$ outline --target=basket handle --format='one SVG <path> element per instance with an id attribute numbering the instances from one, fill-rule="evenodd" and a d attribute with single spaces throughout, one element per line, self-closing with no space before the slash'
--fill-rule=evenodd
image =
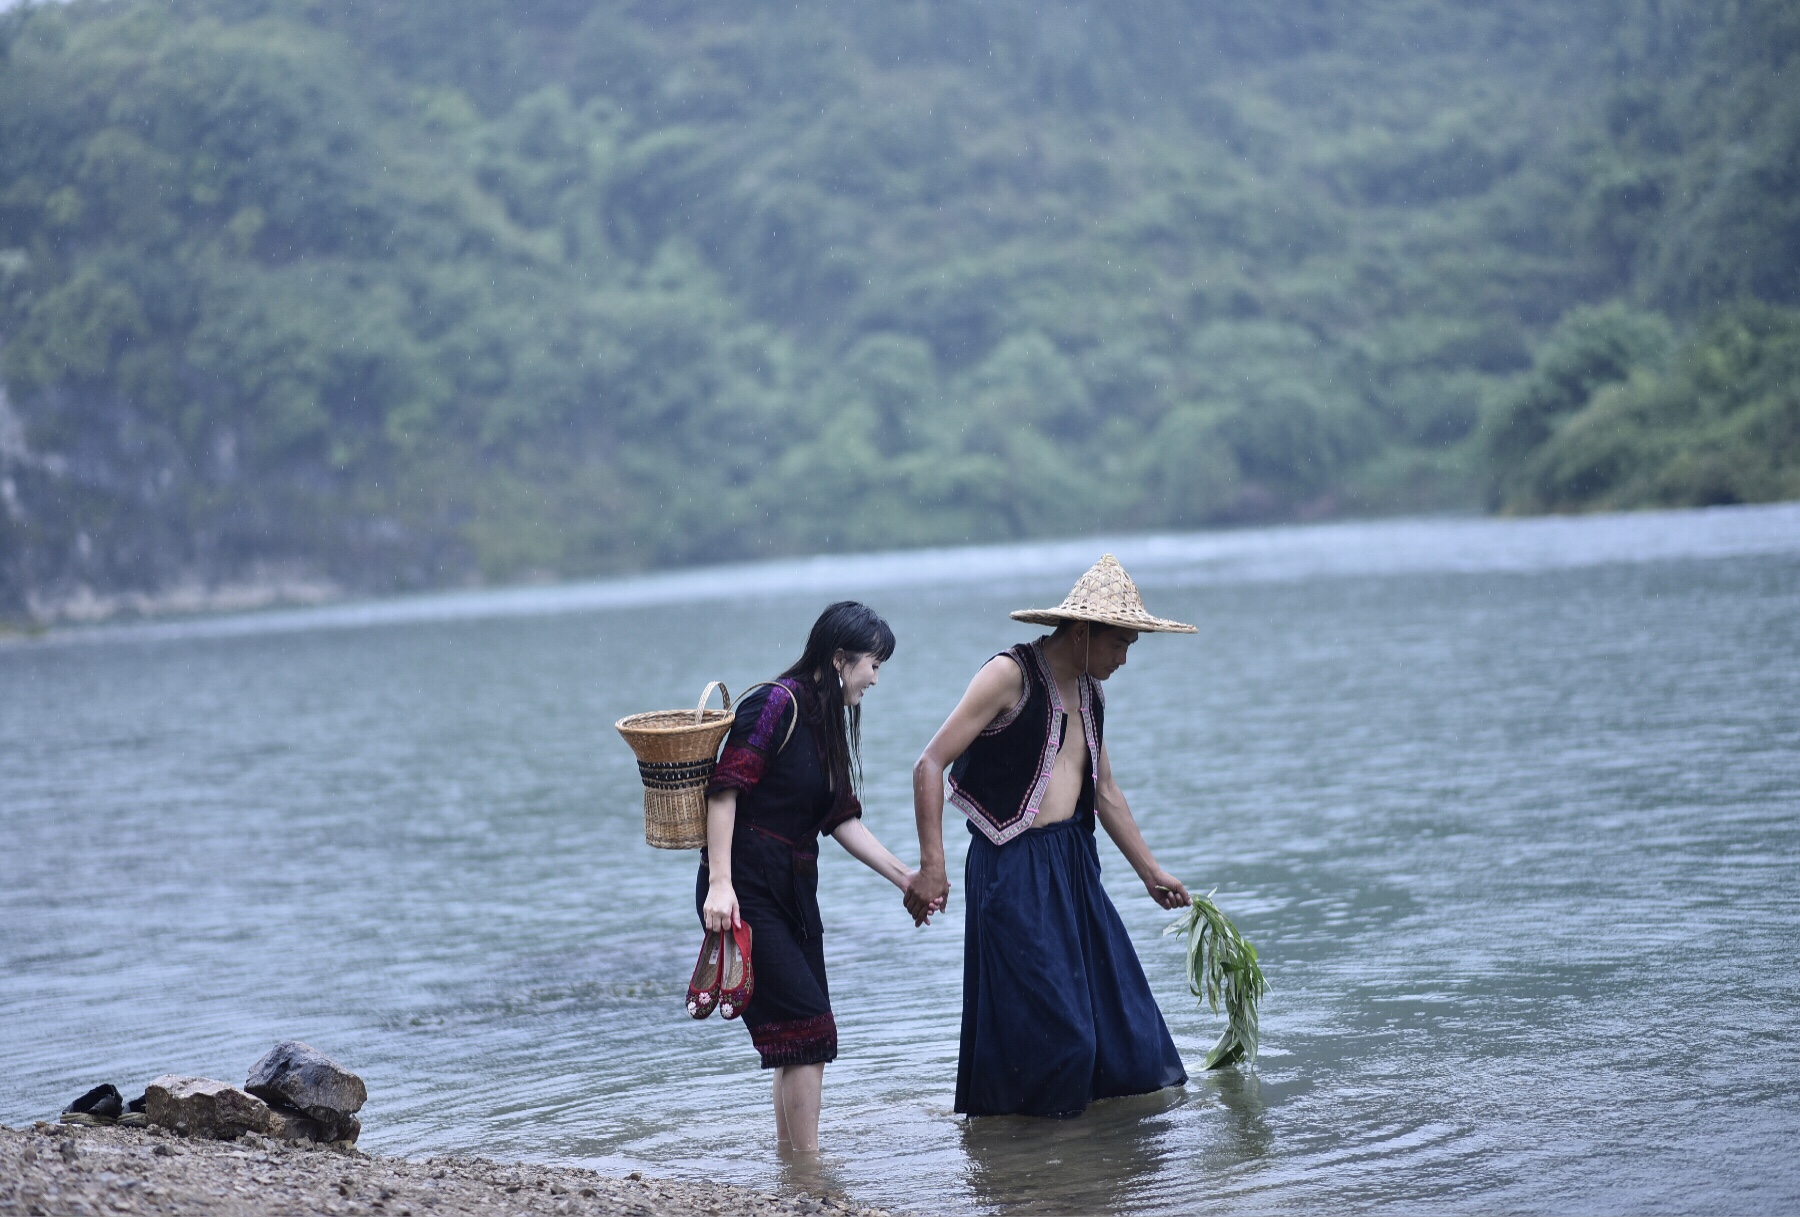
<path id="1" fill-rule="evenodd" d="M 705 708 L 713 690 L 717 688 L 720 692 L 724 710 L 730 712 L 732 701 L 728 690 L 722 681 L 712 681 L 704 689 L 695 710 L 694 724 L 699 725 L 704 721 Z"/>

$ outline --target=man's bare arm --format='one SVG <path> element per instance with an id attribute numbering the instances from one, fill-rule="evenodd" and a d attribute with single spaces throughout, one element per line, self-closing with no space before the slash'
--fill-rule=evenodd
<path id="1" fill-rule="evenodd" d="M 1023 677 L 1016 663 L 1006 656 L 996 656 L 978 672 L 955 709 L 938 730 L 913 768 L 915 810 L 920 846 L 920 868 L 906 887 L 906 904 L 916 923 L 926 923 L 930 914 L 946 906 L 949 892 L 943 837 L 944 773 L 990 723 L 1015 705 L 1023 692 Z"/>
<path id="2" fill-rule="evenodd" d="M 1158 864 L 1131 812 L 1123 794 L 1112 774 L 1109 755 L 1103 742 L 1100 753 L 1096 797 L 1098 818 L 1108 834 L 1145 885 L 1150 897 L 1163 907 L 1171 909 L 1191 904 L 1191 897 L 1183 884 Z"/>

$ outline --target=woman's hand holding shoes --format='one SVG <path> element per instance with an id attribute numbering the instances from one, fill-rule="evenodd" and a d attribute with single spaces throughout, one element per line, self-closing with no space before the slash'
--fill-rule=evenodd
<path id="1" fill-rule="evenodd" d="M 706 929 L 724 932 L 733 930 L 742 923 L 738 901 L 733 887 L 729 880 L 712 880 L 702 910 L 703 922 Z"/>

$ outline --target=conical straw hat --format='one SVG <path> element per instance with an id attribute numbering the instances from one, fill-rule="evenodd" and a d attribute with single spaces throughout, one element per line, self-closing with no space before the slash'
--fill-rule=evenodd
<path id="1" fill-rule="evenodd" d="M 1196 633 L 1195 626 L 1152 616 L 1146 610 L 1135 584 L 1113 555 L 1107 553 L 1079 579 L 1062 604 L 1056 608 L 1018 610 L 1009 615 L 1016 620 L 1054 626 L 1073 621 L 1095 622 L 1142 632 Z"/>

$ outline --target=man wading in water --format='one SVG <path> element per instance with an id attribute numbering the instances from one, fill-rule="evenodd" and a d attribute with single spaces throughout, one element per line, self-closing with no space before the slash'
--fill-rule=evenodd
<path id="1" fill-rule="evenodd" d="M 1102 887 L 1093 826 L 1098 819 L 1160 906 L 1171 909 L 1192 903 L 1185 887 L 1156 863 L 1114 778 L 1104 743 L 1104 701 L 1100 684 L 1125 664 L 1127 651 L 1142 632 L 1196 632 L 1193 626 L 1152 617 L 1117 559 L 1108 554 L 1084 575 L 1059 608 L 1013 612 L 1016 620 L 1056 626 L 1054 633 L 996 655 L 982 668 L 913 768 L 922 867 L 905 887 L 906 906 L 918 923 L 945 905 L 949 894 L 942 825 L 946 769 L 953 803 L 966 814 L 973 834 L 967 860 L 963 1009 L 955 1111 L 971 1115 L 1073 1116 L 1094 1099 L 1149 1092 L 1185 1082 L 1186 1074 L 1117 911 Z"/>

